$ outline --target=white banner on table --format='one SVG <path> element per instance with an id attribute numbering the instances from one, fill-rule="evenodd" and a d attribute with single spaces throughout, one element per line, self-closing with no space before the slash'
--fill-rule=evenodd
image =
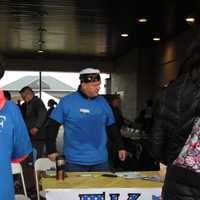
<path id="1" fill-rule="evenodd" d="M 103 188 L 99 189 L 50 189 L 46 190 L 46 196 L 47 200 L 160 200 L 161 190 L 161 188 Z"/>

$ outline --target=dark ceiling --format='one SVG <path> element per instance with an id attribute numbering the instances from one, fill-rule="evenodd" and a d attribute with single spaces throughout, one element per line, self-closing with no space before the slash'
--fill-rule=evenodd
<path id="1" fill-rule="evenodd" d="M 140 48 L 151 47 L 163 42 L 171 39 L 191 27 L 185 20 L 188 15 L 192 15 L 196 17 L 196 23 L 198 23 L 198 16 L 200 5 L 200 0 L 192 0 L 188 1 L 184 0 L 179 1 L 171 0 L 147 1 L 137 0 L 126 0 L 124 1 L 114 0 L 25 0 L 0 0 L 0 53 L 9 58 L 25 58 L 29 57 L 33 58 L 39 54 L 37 51 L 40 48 L 45 51 L 42 55 L 49 58 L 87 58 L 94 57 L 110 59 L 115 58 L 126 53 L 131 49 L 136 47 Z M 137 19 L 143 17 L 148 19 L 147 23 L 139 23 Z M 161 38 L 161 41 L 156 43 L 151 39 L 155 36 Z M 121 33 L 128 33 L 129 37 L 125 38 L 121 38 Z"/>

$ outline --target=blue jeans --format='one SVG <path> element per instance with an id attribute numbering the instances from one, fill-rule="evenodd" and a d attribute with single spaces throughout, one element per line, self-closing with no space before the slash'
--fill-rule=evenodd
<path id="1" fill-rule="evenodd" d="M 109 166 L 108 162 L 103 162 L 105 163 L 102 163 L 94 165 L 83 165 L 70 163 L 66 163 L 65 171 L 70 172 L 93 172 L 91 171 L 96 172 L 105 172 L 109 171 Z"/>

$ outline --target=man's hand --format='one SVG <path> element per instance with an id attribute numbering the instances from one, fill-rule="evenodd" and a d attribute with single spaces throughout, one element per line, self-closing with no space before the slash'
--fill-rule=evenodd
<path id="1" fill-rule="evenodd" d="M 48 154 L 48 158 L 52 161 L 55 161 L 57 156 L 58 156 L 58 153 L 56 152 L 54 153 Z"/>
<path id="2" fill-rule="evenodd" d="M 119 150 L 118 152 L 118 156 L 121 161 L 125 161 L 127 154 L 126 150 Z"/>
<path id="3" fill-rule="evenodd" d="M 33 136 L 35 136 L 37 134 L 38 130 L 38 128 L 31 128 L 30 130 L 30 134 Z"/>

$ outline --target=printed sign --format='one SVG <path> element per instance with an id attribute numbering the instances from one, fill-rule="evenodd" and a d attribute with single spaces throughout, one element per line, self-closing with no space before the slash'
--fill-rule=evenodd
<path id="1" fill-rule="evenodd" d="M 160 200 L 161 188 L 103 188 L 99 189 L 50 189 L 46 190 L 46 196 L 47 200 L 98 200 Z"/>

